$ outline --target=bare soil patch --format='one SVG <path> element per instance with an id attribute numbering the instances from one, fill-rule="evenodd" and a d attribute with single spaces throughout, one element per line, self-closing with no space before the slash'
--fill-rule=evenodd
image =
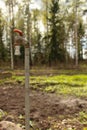
<path id="1" fill-rule="evenodd" d="M 79 112 L 82 111 L 87 112 L 87 99 L 82 99 L 70 96 L 71 97 L 65 97 L 62 95 L 51 94 L 45 93 L 40 91 L 30 90 L 30 116 L 31 120 L 35 122 L 36 124 L 36 126 L 34 127 L 41 128 L 41 130 L 45 130 L 51 127 L 51 125 L 56 124 L 54 123 L 58 124 L 58 122 L 60 127 L 55 128 L 51 129 L 53 130 L 57 130 L 57 128 L 59 128 L 58 130 L 65 130 L 62 128 L 64 124 L 64 128 L 68 125 L 72 124 L 72 125 L 76 127 L 76 130 L 82 130 L 83 126 L 80 122 L 76 122 L 75 120 L 74 124 L 69 120 L 68 119 L 70 118 L 77 117 Z M 21 115 L 24 115 L 25 111 L 24 102 L 24 95 L 25 91 L 23 86 L 16 84 L 18 85 L 14 85 L 8 84 L 10 85 L 6 85 L 0 86 L 0 109 L 7 112 L 8 113 L 7 116 L 3 117 L 2 121 L 3 120 L 12 120 L 13 122 L 20 123 L 24 124 L 24 120 L 20 120 L 18 117 Z M 65 120 L 68 120 L 68 122 L 67 124 L 67 121 Z M 61 127 L 60 125 L 61 123 Z"/>

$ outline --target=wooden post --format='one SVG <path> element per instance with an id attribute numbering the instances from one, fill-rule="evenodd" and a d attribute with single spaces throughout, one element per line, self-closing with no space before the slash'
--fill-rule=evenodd
<path id="1" fill-rule="evenodd" d="M 29 47 L 26 47 L 25 45 L 25 128 L 26 130 L 30 130 L 30 106 L 29 93 L 30 93 L 29 90 Z"/>

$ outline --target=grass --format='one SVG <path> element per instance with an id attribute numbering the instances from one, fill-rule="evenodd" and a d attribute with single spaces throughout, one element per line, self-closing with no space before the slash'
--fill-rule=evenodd
<path id="1" fill-rule="evenodd" d="M 82 111 L 80 112 L 79 113 L 78 120 L 83 124 L 87 124 L 87 113 Z"/>
<path id="2" fill-rule="evenodd" d="M 65 74 L 59 74 L 58 76 L 58 74 L 54 76 L 51 75 L 49 76 L 44 75 L 46 76 L 40 75 L 42 76 L 31 76 L 30 79 L 30 83 L 32 88 L 35 89 L 47 92 L 48 93 L 53 93 L 67 95 L 72 95 L 82 97 L 87 97 L 87 75 L 85 74 L 75 74 L 71 75 Z M 25 80 L 25 76 L 23 75 L 19 75 L 17 74 L 16 76 L 16 73 L 13 73 L 11 78 L 2 79 L 0 80 L 0 84 L 9 83 L 19 83 L 24 84 Z"/>
<path id="3" fill-rule="evenodd" d="M 87 96 L 87 75 L 71 75 L 73 76 L 65 75 L 58 75 L 60 76 L 56 75 L 58 76 L 47 77 L 47 76 L 31 77 L 31 83 L 34 87 L 44 91 L 47 92 L 54 92 L 58 94 L 70 95 L 81 96 L 81 97 L 83 96 Z"/>

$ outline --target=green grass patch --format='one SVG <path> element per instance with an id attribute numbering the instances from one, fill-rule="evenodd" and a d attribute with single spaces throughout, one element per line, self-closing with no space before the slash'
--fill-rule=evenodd
<path id="1" fill-rule="evenodd" d="M 59 75 L 50 77 L 46 76 L 43 76 L 31 77 L 31 80 L 30 81 L 32 85 L 36 88 L 37 88 L 46 92 L 54 92 L 58 94 L 70 95 L 81 96 L 87 96 L 87 75 L 70 75 L 72 76 L 68 75 Z"/>
<path id="2" fill-rule="evenodd" d="M 79 113 L 79 121 L 83 123 L 83 124 L 86 123 L 87 125 L 87 113 L 82 111 L 80 112 Z"/>
<path id="3" fill-rule="evenodd" d="M 80 75 L 64 75 L 48 76 L 30 76 L 30 83 L 32 88 L 35 89 L 43 91 L 48 92 L 59 94 L 67 95 L 71 95 L 83 97 L 87 97 L 87 75 L 83 74 L 78 74 Z M 19 83 L 24 84 L 25 82 L 25 76 L 21 75 L 22 76 L 16 75 L 12 74 L 14 75 L 12 77 L 0 80 L 0 84 L 9 83 Z"/>

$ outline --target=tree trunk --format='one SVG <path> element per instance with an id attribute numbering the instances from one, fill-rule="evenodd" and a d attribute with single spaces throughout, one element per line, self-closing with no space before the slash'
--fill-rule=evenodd
<path id="1" fill-rule="evenodd" d="M 10 21 L 11 25 L 10 30 L 10 40 L 11 54 L 11 68 L 13 71 L 14 67 L 14 61 L 13 48 L 14 36 L 13 37 L 14 33 L 13 35 L 14 22 L 13 9 L 13 2 L 11 6 L 11 4 L 9 4 L 9 9 Z M 13 16 L 13 21 L 12 19 Z"/>
<path id="2" fill-rule="evenodd" d="M 78 22 L 78 18 L 77 11 L 77 0 L 75 0 L 75 11 L 76 15 L 75 20 L 75 37 L 76 49 L 76 67 L 78 67 L 78 37 L 77 30 L 78 32 L 77 28 L 78 24 L 77 26 Z"/>

